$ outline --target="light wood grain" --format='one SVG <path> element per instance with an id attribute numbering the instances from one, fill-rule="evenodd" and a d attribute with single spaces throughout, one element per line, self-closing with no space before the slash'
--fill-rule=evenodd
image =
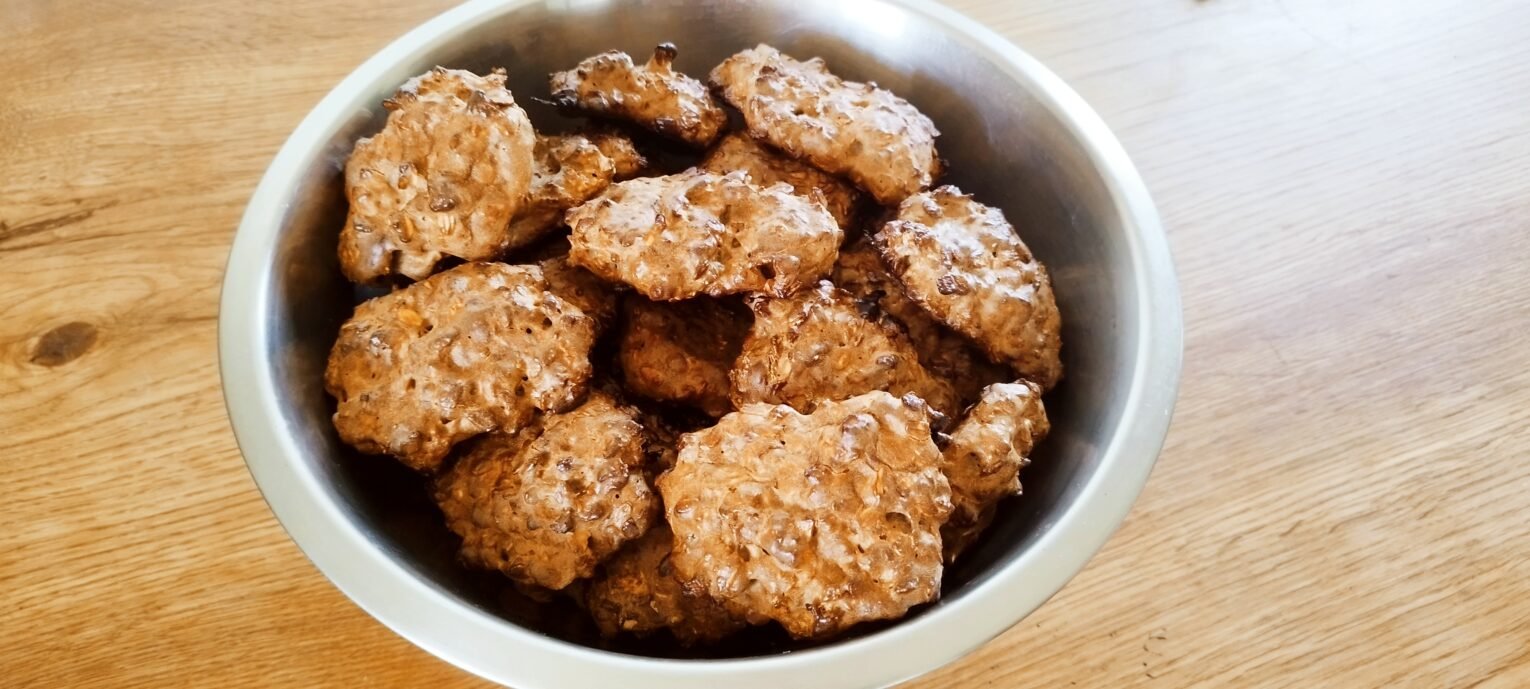
<path id="1" fill-rule="evenodd" d="M 914 683 L 917 687 L 1530 687 L 1530 338 L 1530 5 L 1520 0 L 1028 0 L 962 0 L 952 3 L 1036 54 L 1080 90 L 1118 132 L 1156 194 L 1172 238 L 1185 294 L 1187 345 L 1183 393 L 1166 452 L 1131 518 L 1087 569 L 1042 610 L 969 658 Z M 11 0 L 0 7 L 0 346 L 0 678 L 5 686 L 482 686 L 392 634 L 335 591 L 288 541 L 245 472 L 224 416 L 215 361 L 216 302 L 223 263 L 242 205 L 279 143 L 326 90 L 373 51 L 450 3 L 341 0 L 269 3 Z"/>

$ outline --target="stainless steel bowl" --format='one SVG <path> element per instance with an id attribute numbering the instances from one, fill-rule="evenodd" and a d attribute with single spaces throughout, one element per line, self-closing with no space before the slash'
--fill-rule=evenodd
<path id="1" fill-rule="evenodd" d="M 346 78 L 305 119 L 277 155 L 249 204 L 229 258 L 220 314 L 220 352 L 225 397 L 238 442 L 267 501 L 296 542 L 338 587 L 375 617 L 417 645 L 473 673 L 517 687 L 840 687 L 885 685 L 923 673 L 969 652 L 1037 608 L 1085 564 L 1121 521 L 1149 475 L 1168 425 L 1179 379 L 1182 339 L 1179 296 L 1167 244 L 1148 193 L 1120 146 L 1097 116 L 1053 74 L 1013 45 L 959 14 L 922 0 L 748 1 L 474 0 L 422 25 L 383 50 Z M 509 68 L 512 88 L 540 125 L 558 118 L 528 98 L 546 93 L 546 73 L 613 46 L 641 55 L 665 39 L 680 45 L 679 68 L 698 76 L 735 50 L 767 41 L 798 57 L 823 56 L 841 76 L 877 82 L 916 103 L 943 131 L 937 144 L 953 169 L 948 180 L 1008 213 L 1029 245 L 1051 268 L 1064 320 L 1066 379 L 1047 401 L 1055 429 L 1023 477 L 1025 488 L 968 558 L 946 572 L 943 599 L 905 618 L 829 644 L 798 646 L 764 632 L 701 656 L 661 643 L 603 643 L 569 610 L 533 604 L 512 593 L 499 577 L 468 572 L 455 565 L 451 538 L 416 478 L 391 461 L 357 456 L 336 439 L 321 379 L 327 348 L 355 300 L 335 263 L 336 236 L 344 215 L 341 166 L 355 140 L 377 130 L 385 118 L 379 103 L 407 78 L 437 64 L 474 69 Z"/>

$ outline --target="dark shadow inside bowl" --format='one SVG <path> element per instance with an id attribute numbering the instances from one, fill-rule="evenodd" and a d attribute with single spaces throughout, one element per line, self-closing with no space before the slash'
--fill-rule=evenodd
<path id="1" fill-rule="evenodd" d="M 437 64 L 479 70 L 507 67 L 512 89 L 540 129 L 559 130 L 572 122 L 530 98 L 547 95 L 546 74 L 604 49 L 619 48 L 643 57 L 656 42 L 673 41 L 680 47 L 678 68 L 700 78 L 729 53 L 764 41 L 800 58 L 820 55 L 843 77 L 879 82 L 918 105 L 942 130 L 938 145 L 951 170 L 944 180 L 1005 211 L 1031 249 L 1050 267 L 1063 316 L 1066 378 L 1046 399 L 1054 430 L 1022 477 L 1026 494 L 1006 502 L 993 526 L 967 556 L 945 572 L 942 601 L 916 610 L 910 616 L 927 614 L 981 585 L 992 571 L 1022 556 L 1071 506 L 1098 468 L 1103 447 L 1125 411 L 1124 389 L 1133 376 L 1138 325 L 1125 229 L 1094 162 L 1052 111 L 977 49 L 896 7 L 869 0 L 832 3 L 704 3 L 706 18 L 670 3 L 558 4 L 534 4 L 506 12 L 402 67 L 397 81 Z M 354 111 L 304 178 L 305 195 L 287 212 L 269 285 L 269 349 L 287 428 L 306 453 L 308 468 L 329 486 L 358 529 L 415 575 L 466 602 L 507 621 L 572 643 L 624 653 L 675 658 L 762 656 L 806 647 L 769 628 L 752 631 L 714 649 L 684 649 L 666 638 L 602 640 L 579 611 L 567 603 L 537 604 L 515 592 L 501 576 L 461 568 L 454 556 L 456 538 L 445 529 L 420 477 L 386 458 L 360 456 L 337 440 L 329 421 L 334 402 L 323 391 L 322 374 L 329 345 L 354 304 L 352 287 L 341 277 L 335 258 L 336 237 L 345 212 L 340 168 L 354 141 L 379 129 L 385 114 L 379 103 L 397 83 L 379 84 L 370 107 Z M 893 622 L 859 628 L 847 638 L 873 633 Z M 797 26 L 801 29 L 761 33 L 760 26 Z M 982 89 L 959 89 L 956 84 L 984 84 Z M 839 34 L 820 27 L 846 27 Z"/>

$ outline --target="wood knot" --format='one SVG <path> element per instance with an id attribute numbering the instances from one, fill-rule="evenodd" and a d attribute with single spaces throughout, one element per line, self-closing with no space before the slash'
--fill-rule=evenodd
<path id="1" fill-rule="evenodd" d="M 30 359 L 32 363 L 48 367 L 55 367 L 69 362 L 81 356 L 93 346 L 98 338 L 98 329 L 92 324 L 76 321 L 59 326 L 43 334 L 38 340 Z"/>

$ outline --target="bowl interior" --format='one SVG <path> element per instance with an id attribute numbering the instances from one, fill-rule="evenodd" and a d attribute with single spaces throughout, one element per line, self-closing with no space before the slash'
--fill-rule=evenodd
<path id="1" fill-rule="evenodd" d="M 641 59 L 660 41 L 673 41 L 679 48 L 678 69 L 700 78 L 731 52 L 765 41 L 799 58 L 822 56 L 836 73 L 847 78 L 874 81 L 913 102 L 936 122 L 950 182 L 1004 211 L 1033 251 L 1050 267 L 1063 317 L 1066 378 L 1046 399 L 1054 430 L 1022 475 L 1025 496 L 1007 501 L 992 528 L 968 556 L 945 572 L 943 601 L 913 612 L 917 616 L 958 599 L 1036 542 L 1071 505 L 1100 464 L 1101 451 L 1122 417 L 1139 342 L 1134 271 L 1120 214 L 1087 152 L 1050 110 L 979 49 L 897 6 L 871 0 L 837 0 L 831 3 L 763 2 L 548 2 L 516 6 L 436 47 L 422 48 L 373 86 L 372 97 L 355 104 L 301 181 L 299 194 L 285 216 L 267 286 L 268 351 L 283 421 L 305 452 L 301 460 L 328 488 L 348 520 L 422 580 L 501 619 L 568 642 L 625 653 L 672 658 L 757 656 L 800 648 L 778 633 L 760 630 L 714 650 L 684 650 L 666 639 L 602 641 L 579 612 L 564 604 L 537 604 L 516 593 L 501 576 L 466 571 L 453 559 L 457 540 L 445 529 L 421 479 L 391 460 L 358 455 L 338 440 L 329 422 L 333 407 L 320 382 L 328 348 L 355 301 L 335 262 L 336 237 L 345 213 L 341 168 L 355 140 L 379 130 L 386 116 L 379 102 L 407 77 L 438 65 L 483 71 L 505 66 L 512 89 L 539 129 L 557 129 L 572 123 L 531 98 L 547 95 L 546 74 L 600 51 L 618 47 Z"/>

